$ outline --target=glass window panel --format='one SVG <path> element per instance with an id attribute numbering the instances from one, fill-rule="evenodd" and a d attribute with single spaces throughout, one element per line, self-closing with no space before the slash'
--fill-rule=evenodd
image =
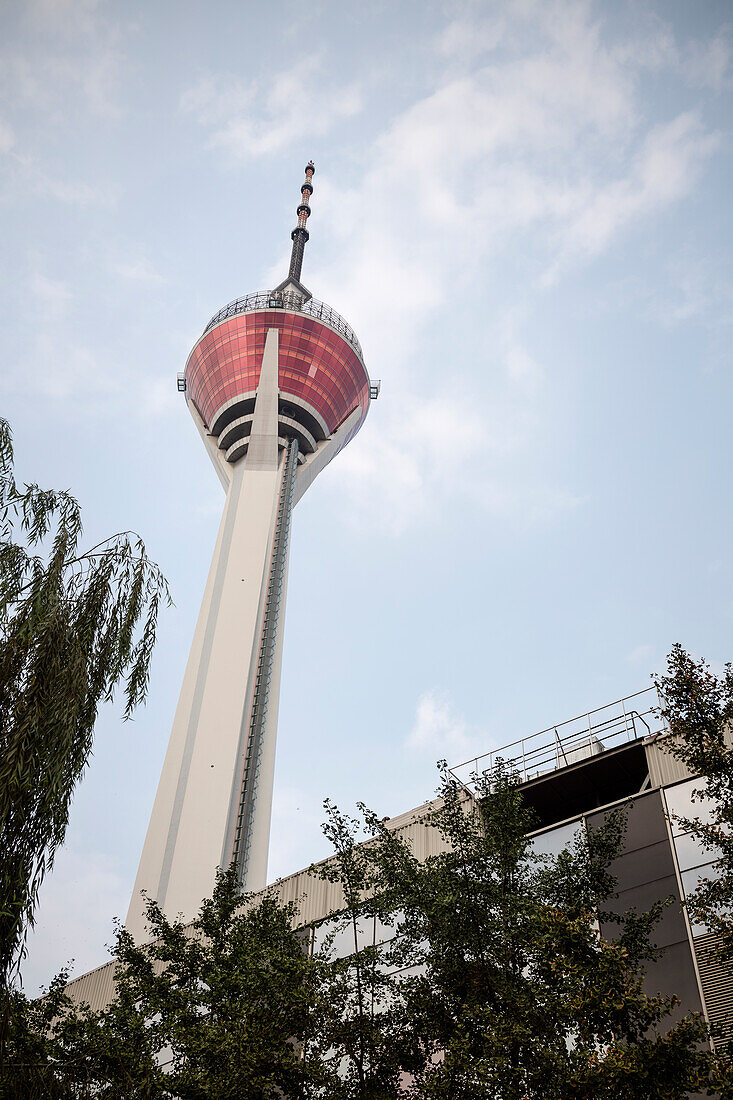
<path id="1" fill-rule="evenodd" d="M 333 920 L 325 921 L 315 926 L 313 930 L 313 951 L 315 952 L 321 949 L 324 945 L 328 936 L 334 932 L 337 922 Z"/>
<path id="2" fill-rule="evenodd" d="M 427 973 L 427 964 L 421 964 L 416 966 L 406 968 L 400 971 L 394 971 L 402 980 L 420 976 Z"/>
<path id="3" fill-rule="evenodd" d="M 354 929 L 350 922 L 347 925 L 341 917 L 318 925 L 314 930 L 314 952 L 323 947 L 328 936 L 333 936 L 330 948 L 330 955 L 335 958 L 345 958 L 354 953 L 355 946 L 354 937 Z M 360 950 L 367 946 L 372 946 L 374 942 L 374 917 L 361 918 L 357 923 L 357 943 Z"/>
<path id="4" fill-rule="evenodd" d="M 674 844 L 680 871 L 684 871 L 711 862 L 719 857 L 719 849 L 706 849 L 698 839 L 691 834 L 680 834 L 675 837 Z"/>
<path id="5" fill-rule="evenodd" d="M 394 914 L 393 922 L 390 926 L 384 922 L 378 917 L 375 918 L 375 944 L 382 943 L 394 938 L 396 934 L 397 927 L 404 918 L 404 913 L 401 911 Z"/>
<path id="6" fill-rule="evenodd" d="M 702 880 L 714 880 L 719 877 L 719 872 L 713 864 L 708 864 L 685 871 L 681 875 L 683 889 L 686 895 L 694 892 Z"/>
<path id="7" fill-rule="evenodd" d="M 701 882 L 707 880 L 715 880 L 719 873 L 712 864 L 707 865 L 688 870 L 681 875 L 684 891 L 686 895 L 693 893 Z M 702 921 L 694 918 L 693 914 L 688 909 L 688 915 L 693 936 L 697 937 L 708 934 L 712 929 Z M 722 909 L 720 914 L 730 916 L 730 910 Z"/>
<path id="8" fill-rule="evenodd" d="M 703 797 L 697 797 L 693 803 L 692 798 L 692 791 L 701 786 L 702 780 L 697 778 L 664 790 L 672 831 L 676 835 L 682 832 L 682 826 L 675 820 L 675 816 L 697 818 L 706 823 L 711 821 L 712 801 Z"/>
<path id="9" fill-rule="evenodd" d="M 164 1070 L 164 1072 L 172 1072 L 173 1050 L 171 1046 L 167 1045 L 159 1050 L 155 1056 L 155 1058 L 160 1068 Z"/>
<path id="10" fill-rule="evenodd" d="M 392 965 L 384 968 L 385 972 L 395 972 L 406 967 L 409 961 L 426 957 L 430 949 L 430 942 L 426 939 L 422 940 L 415 944 L 407 943 L 402 936 L 396 936 L 390 943 L 390 950 L 392 958 Z"/>
<path id="11" fill-rule="evenodd" d="M 565 848 L 572 844 L 576 836 L 582 830 L 582 822 L 577 820 L 533 837 L 530 844 L 537 855 L 557 855 Z"/>

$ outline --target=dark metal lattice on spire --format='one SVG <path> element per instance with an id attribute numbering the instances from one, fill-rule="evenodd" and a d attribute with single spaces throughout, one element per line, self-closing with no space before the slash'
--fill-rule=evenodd
<path id="1" fill-rule="evenodd" d="M 309 202 L 313 189 L 312 179 L 315 169 L 312 160 L 307 163 L 305 171 L 306 178 L 301 188 L 301 202 L 297 209 L 298 219 L 298 224 L 291 234 L 291 238 L 293 242 L 289 272 L 289 278 L 300 282 L 305 246 L 309 238 L 307 227 L 307 220 L 311 212 Z"/>

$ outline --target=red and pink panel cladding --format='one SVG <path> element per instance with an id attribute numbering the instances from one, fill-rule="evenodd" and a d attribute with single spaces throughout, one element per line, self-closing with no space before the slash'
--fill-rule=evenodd
<path id="1" fill-rule="evenodd" d="M 361 407 L 363 420 L 369 407 L 369 379 L 363 364 L 348 342 L 328 326 L 304 313 L 293 313 L 284 310 L 260 311 L 237 314 L 206 332 L 191 352 L 186 368 L 186 391 L 210 429 L 215 415 L 226 402 L 256 391 L 267 329 L 279 329 L 279 383 L 281 398 L 292 397 L 306 402 L 316 410 L 332 434 L 357 406 Z"/>

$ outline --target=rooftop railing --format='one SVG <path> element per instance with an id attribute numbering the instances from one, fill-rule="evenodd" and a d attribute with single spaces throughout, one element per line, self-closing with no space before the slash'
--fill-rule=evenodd
<path id="1" fill-rule="evenodd" d="M 504 746 L 490 751 L 449 769 L 453 777 L 465 787 L 471 789 L 475 777 L 492 770 L 499 758 L 519 775 L 524 782 L 594 756 L 619 745 L 667 731 L 660 709 L 660 701 L 656 688 L 653 686 Z"/>
<path id="2" fill-rule="evenodd" d="M 266 309 L 282 309 L 306 314 L 326 323 L 344 338 L 363 361 L 363 355 L 361 346 L 353 330 L 343 317 L 326 304 L 313 298 L 304 301 L 300 296 L 290 293 L 279 294 L 268 292 L 257 292 L 234 300 L 220 310 L 209 322 L 204 330 L 204 334 L 217 324 L 237 314 Z"/>

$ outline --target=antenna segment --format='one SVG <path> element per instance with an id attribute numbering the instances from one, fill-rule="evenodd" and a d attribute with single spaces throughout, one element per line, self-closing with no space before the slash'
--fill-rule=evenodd
<path id="1" fill-rule="evenodd" d="M 305 246 L 310 237 L 306 225 L 311 212 L 309 201 L 313 191 L 312 179 L 315 169 L 312 159 L 305 167 L 305 180 L 301 187 L 301 202 L 297 208 L 298 224 L 291 234 L 292 243 L 292 249 L 289 272 L 289 278 L 300 282 Z"/>

